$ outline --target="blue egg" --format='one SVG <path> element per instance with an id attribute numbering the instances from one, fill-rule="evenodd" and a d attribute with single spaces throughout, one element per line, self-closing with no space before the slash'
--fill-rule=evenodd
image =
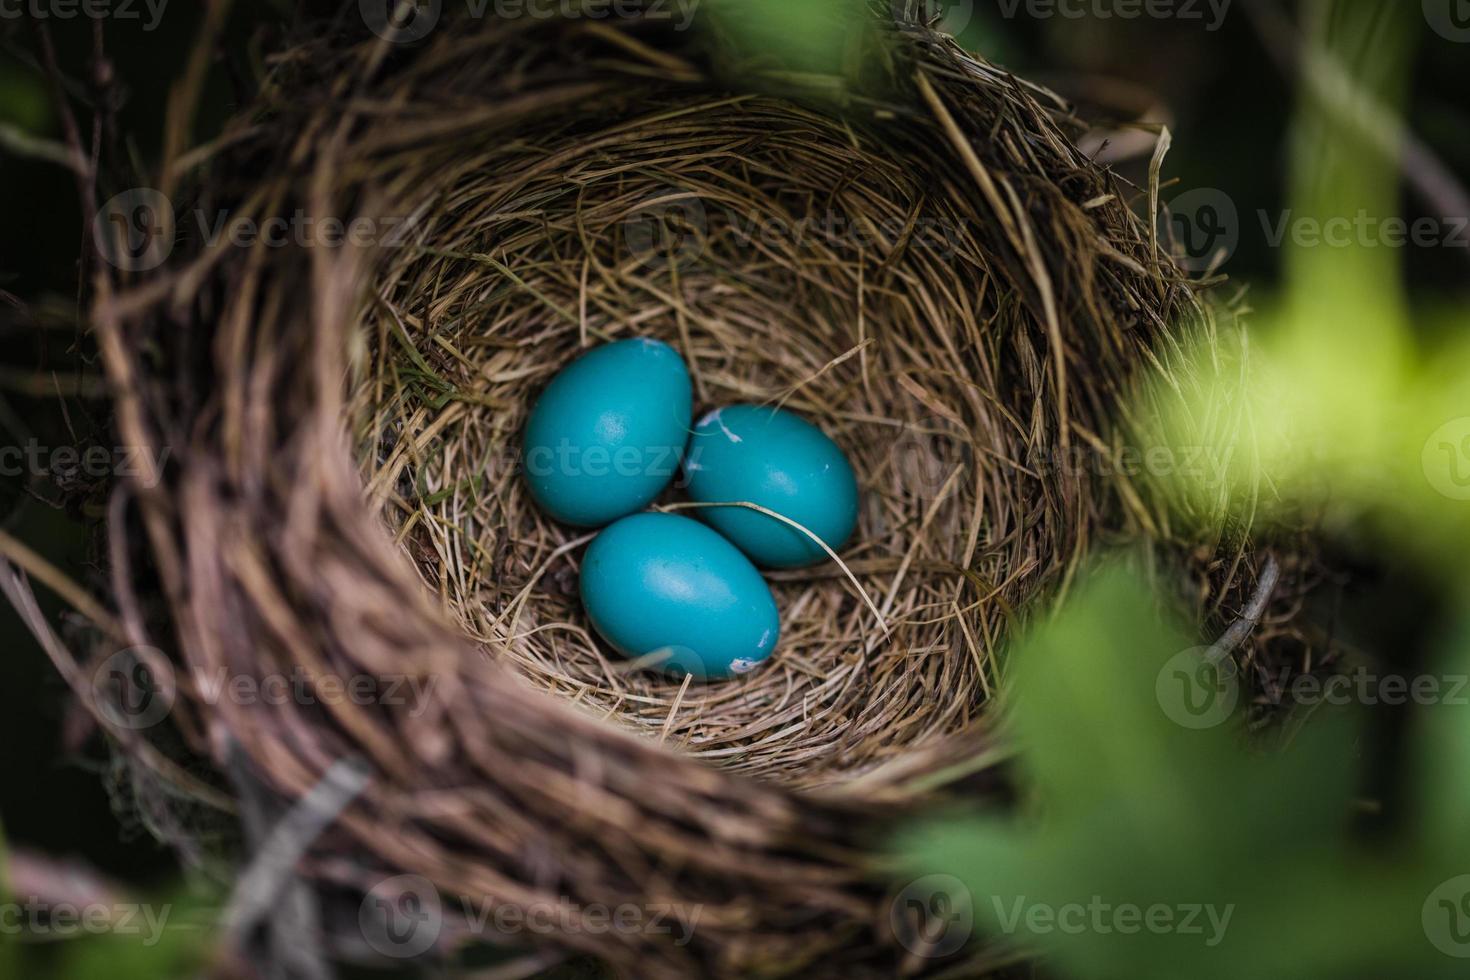
<path id="1" fill-rule="evenodd" d="M 532 498 L 551 517 L 575 526 L 596 527 L 645 508 L 675 476 L 688 438 L 691 415 L 691 381 L 680 354 L 665 343 L 645 337 L 607 343 L 588 352 L 557 373 L 532 409 L 524 434 L 523 464 Z"/>
<path id="2" fill-rule="evenodd" d="M 656 652 L 664 655 L 660 668 L 675 676 L 690 674 L 697 680 L 721 679 L 748 673 L 772 653 L 779 637 L 779 618 L 774 596 L 757 570 L 745 556 L 716 532 L 693 519 L 666 513 L 643 513 L 623 518 L 603 530 L 589 546 L 582 563 L 580 586 L 582 601 L 595 630 L 620 653 L 632 659 Z"/>
<path id="3" fill-rule="evenodd" d="M 752 502 L 780 514 L 811 530 L 835 551 L 846 543 L 857 524 L 858 490 L 855 474 L 842 450 L 820 430 L 792 412 L 767 407 L 736 405 L 712 411 L 697 424 L 684 462 L 690 496 L 700 502 Z M 698 515 L 727 537 L 758 564 L 770 568 L 794 568 L 827 560 L 827 554 L 803 532 L 747 507 L 698 508 Z"/>

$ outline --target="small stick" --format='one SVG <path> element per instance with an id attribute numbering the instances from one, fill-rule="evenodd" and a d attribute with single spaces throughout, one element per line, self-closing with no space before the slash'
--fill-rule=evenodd
<path id="1" fill-rule="evenodd" d="M 1258 624 L 1279 580 L 1279 564 L 1274 556 L 1269 556 L 1258 581 L 1255 593 L 1239 619 L 1231 625 L 1216 643 L 1212 645 L 1206 655 L 1206 661 L 1217 664 L 1228 657 L 1239 647 Z"/>
<path id="2" fill-rule="evenodd" d="M 224 916 L 225 933 L 237 948 L 261 920 L 270 915 L 293 881 L 297 864 L 314 841 L 334 823 L 339 814 L 361 794 L 370 781 L 371 773 L 362 760 L 345 758 L 334 763 L 317 784 L 298 801 L 276 824 L 239 880 Z"/>
<path id="3" fill-rule="evenodd" d="M 819 546 L 833 561 L 839 565 L 848 579 L 857 590 L 862 599 L 876 619 L 885 636 L 891 638 L 891 632 L 882 614 L 854 574 L 832 548 L 816 534 L 801 524 L 785 516 L 754 503 L 746 501 L 738 502 L 688 502 L 666 505 L 658 509 L 666 512 L 690 508 L 711 507 L 741 507 L 753 510 L 782 522 L 804 534 Z"/>

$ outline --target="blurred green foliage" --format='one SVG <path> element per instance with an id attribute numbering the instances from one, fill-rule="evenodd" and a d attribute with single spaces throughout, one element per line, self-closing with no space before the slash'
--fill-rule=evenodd
<path id="1" fill-rule="evenodd" d="M 1307 245 L 1289 238 L 1284 249 L 1285 289 L 1251 317 L 1250 351 L 1205 346 L 1199 353 L 1199 374 L 1215 378 L 1179 409 L 1167 438 L 1177 446 L 1208 443 L 1216 457 L 1232 461 L 1236 500 L 1262 520 L 1320 514 L 1330 528 L 1368 523 L 1381 546 L 1410 554 L 1457 590 L 1468 586 L 1464 556 L 1470 535 L 1470 331 L 1470 310 L 1437 311 L 1431 322 L 1417 323 L 1403 281 L 1403 263 L 1412 252 L 1385 244 L 1383 222 L 1400 214 L 1401 133 L 1398 113 L 1421 24 L 1416 7 L 1374 2 L 1315 4 L 1320 22 L 1303 61 L 1319 65 L 1318 84 L 1306 84 L 1294 137 L 1291 221 L 1352 228 L 1347 246 Z M 1204 431 L 1200 421 L 1228 417 L 1239 421 Z M 1216 489 L 1192 486 L 1198 506 Z M 1238 370 L 1211 372 L 1222 359 L 1236 363 Z M 1453 235 L 1451 215 L 1438 230 Z"/>
<path id="2" fill-rule="evenodd" d="M 862 5 L 848 0 L 808 0 L 801 2 L 786 0 L 705 0 L 703 25 L 729 40 L 742 56 L 772 71 L 802 74 L 840 76 L 848 64 L 849 46 L 865 19 Z"/>
<path id="3" fill-rule="evenodd" d="M 1007 703 L 1011 734 L 1022 750 L 1017 776 L 1027 789 L 1020 814 L 965 815 L 914 830 L 901 845 L 916 873 L 950 873 L 964 881 L 976 921 L 987 939 L 1041 952 L 1062 976 L 1087 980 L 1320 978 L 1358 976 L 1461 977 L 1464 967 L 1434 946 L 1421 919 L 1443 913 L 1429 898 L 1440 884 L 1470 866 L 1470 844 L 1461 831 L 1470 821 L 1470 710 L 1442 704 L 1428 710 L 1416 734 L 1418 818 L 1392 839 L 1368 846 L 1353 833 L 1358 718 L 1351 712 L 1320 713 L 1292 738 L 1264 752 L 1245 752 L 1232 725 L 1187 728 L 1172 721 L 1168 703 L 1179 659 L 1197 640 L 1160 620 L 1153 596 L 1142 583 L 1117 567 L 1098 573 L 1062 614 L 1015 649 Z M 1470 643 L 1459 643 L 1442 660 L 1443 676 L 1470 673 Z"/>
<path id="4" fill-rule="evenodd" d="M 65 912 L 69 918 L 51 921 L 47 911 L 33 912 L 31 906 L 41 906 L 36 897 L 11 894 L 7 846 L 0 835 L 0 980 L 30 980 L 45 977 L 55 980 L 178 980 L 199 976 L 209 957 L 212 909 L 197 896 L 181 892 L 149 898 L 128 897 L 78 904 Z M 80 915 L 84 911 L 108 915 L 116 925 L 103 927 Z M 65 903 L 52 899 L 45 903 L 49 910 L 61 909 Z"/>
<path id="5" fill-rule="evenodd" d="M 50 125 L 51 115 L 50 106 L 40 79 L 31 74 L 25 73 L 12 63 L 0 62 L 0 124 L 8 124 L 23 132 L 38 133 L 45 131 Z"/>
<path id="6" fill-rule="evenodd" d="M 1018 812 L 958 815 L 915 830 L 899 845 L 914 873 L 952 873 L 962 880 L 983 938 L 1035 952 L 1060 976 L 1077 979 L 1459 977 L 1470 949 L 1470 755 L 1470 705 L 1452 695 L 1413 704 L 1401 754 L 1403 794 L 1371 837 L 1354 820 L 1383 802 L 1357 799 L 1365 784 L 1367 703 L 1314 713 L 1303 726 L 1276 729 L 1248 745 L 1237 725 L 1181 726 L 1168 700 L 1182 658 L 1191 671 L 1207 667 L 1185 652 L 1201 640 L 1160 620 L 1155 599 L 1140 578 L 1116 567 L 1099 572 L 1049 623 L 1014 647 L 1004 701 L 1024 800 Z M 1393 561 L 1406 562 L 1465 608 L 1470 513 L 1470 314 L 1442 307 L 1417 320 L 1402 282 L 1406 250 L 1386 247 L 1368 232 L 1345 247 L 1287 245 L 1283 294 L 1250 317 L 1250 336 L 1224 331 L 1195 353 L 1195 377 L 1208 379 L 1181 401 L 1160 437 L 1179 450 L 1204 443 L 1232 465 L 1232 495 L 1201 483 L 1179 487 L 1193 517 L 1250 518 L 1267 537 L 1274 525 L 1312 521 Z M 1422 23 L 1417 4 L 1313 0 L 1302 5 L 1308 38 L 1290 181 L 1294 217 L 1316 220 L 1398 214 L 1401 135 L 1395 123 Z M 1467 616 L 1422 666 L 1425 676 L 1449 681 L 1470 676 L 1470 620 Z M 1168 909 L 1172 923 L 1123 931 L 1118 909 Z M 1196 929 L 1181 929 L 1184 910 L 1194 908 Z M 1325 65 L 1326 85 L 1307 77 Z M 1234 512 L 1211 510 L 1230 498 Z"/>

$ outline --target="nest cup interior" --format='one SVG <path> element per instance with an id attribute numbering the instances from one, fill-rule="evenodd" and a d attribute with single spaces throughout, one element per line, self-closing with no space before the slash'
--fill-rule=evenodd
<path id="1" fill-rule="evenodd" d="M 772 98 L 688 97 L 610 118 L 595 103 L 518 129 L 517 138 L 427 156 L 418 176 L 435 194 L 412 218 L 404 247 L 390 250 L 363 318 L 363 377 L 356 386 L 362 464 L 371 494 L 429 586 L 487 655 L 510 665 L 527 683 L 711 764 L 804 787 L 850 780 L 932 740 L 974 724 L 996 679 L 995 653 L 1011 609 L 1056 563 L 1034 558 L 1054 547 L 1059 517 L 1039 476 L 1023 466 L 1031 421 L 1017 397 L 1042 370 L 1006 325 L 1021 312 L 997 288 L 975 237 L 973 188 L 880 146 L 834 119 Z M 691 686 L 649 670 L 634 670 L 592 633 L 577 596 L 578 566 L 590 533 L 551 521 L 531 500 L 519 468 L 521 431 L 536 397 L 557 371 L 590 346 L 635 335 L 662 338 L 684 355 L 694 382 L 696 414 L 733 402 L 778 403 L 815 423 L 849 453 L 862 488 L 859 526 L 838 564 L 767 574 L 781 609 L 782 639 L 774 656 L 748 677 Z M 677 477 L 658 504 L 682 500 Z M 871 598 L 887 628 L 858 594 L 853 578 Z"/>

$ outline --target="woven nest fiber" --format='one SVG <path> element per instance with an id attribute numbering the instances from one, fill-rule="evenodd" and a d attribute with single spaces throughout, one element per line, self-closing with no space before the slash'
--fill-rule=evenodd
<path id="1" fill-rule="evenodd" d="M 286 800 L 308 794 L 340 759 L 361 760 L 371 778 L 300 864 L 306 876 L 362 894 L 385 875 L 419 875 L 443 894 L 574 910 L 546 942 L 649 977 L 892 974 L 930 969 L 911 908 L 891 914 L 880 854 L 892 823 L 921 805 L 990 791 L 1001 747 L 986 720 L 1006 638 L 1106 540 L 1152 539 L 1205 621 L 1230 619 L 1258 578 L 1257 561 L 1243 545 L 1173 541 L 1158 492 L 1107 460 L 1128 436 L 1119 407 L 1169 364 L 1181 325 L 1207 322 L 1199 299 L 1131 205 L 1141 198 L 1074 148 L 1080 128 L 1057 98 L 975 58 L 882 3 L 854 37 L 847 80 L 787 76 L 737 54 L 717 29 L 681 31 L 655 19 L 487 19 L 461 23 L 408 46 L 349 31 L 280 54 L 264 91 L 219 140 L 193 154 L 199 209 L 257 223 L 294 214 L 368 220 L 374 240 L 217 246 L 183 235 L 171 261 L 153 272 L 99 277 L 95 322 L 127 442 L 171 449 L 162 481 L 121 486 L 111 512 L 113 599 L 126 639 L 172 660 L 175 729 L 189 752 L 224 771 L 238 763 Z M 773 661 L 737 681 L 690 685 L 629 667 L 592 634 L 574 596 L 585 534 L 550 521 L 531 504 L 516 464 L 520 430 L 538 390 L 588 345 L 634 335 L 666 339 L 690 364 L 698 410 L 734 401 L 781 404 L 820 424 L 851 456 L 863 490 L 859 528 L 841 563 L 773 575 L 784 637 Z M 219 675 L 407 679 L 427 697 L 269 702 L 207 697 L 201 680 Z M 577 910 L 626 904 L 700 910 L 688 932 L 594 928 Z M 120 733 L 140 761 L 166 766 L 157 738 Z"/>

